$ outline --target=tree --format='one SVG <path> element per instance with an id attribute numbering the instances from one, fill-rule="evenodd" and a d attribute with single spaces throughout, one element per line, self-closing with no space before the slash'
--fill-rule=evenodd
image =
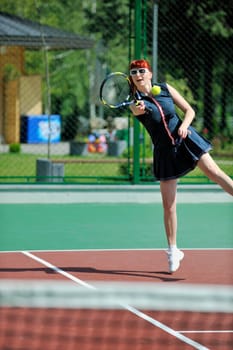
<path id="1" fill-rule="evenodd" d="M 202 114 L 203 120 L 203 127 L 208 129 L 211 138 L 216 131 L 216 127 L 219 123 L 219 110 L 218 105 L 222 102 L 221 117 L 221 125 L 227 128 L 227 116 L 231 107 L 230 96 L 232 96 L 230 85 L 231 86 L 233 79 L 231 59 L 232 53 L 232 41 L 233 31 L 232 27 L 233 9 L 232 2 L 228 1 L 221 3 L 215 0 L 210 0 L 190 2 L 185 2 L 181 0 L 177 0 L 173 2 L 159 2 L 159 52 L 160 66 L 163 72 L 169 71 L 178 77 L 182 75 L 187 78 L 196 100 L 198 100 L 198 115 Z"/>

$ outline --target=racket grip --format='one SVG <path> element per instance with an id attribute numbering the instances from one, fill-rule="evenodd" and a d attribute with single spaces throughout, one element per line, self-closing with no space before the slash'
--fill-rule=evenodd
<path id="1" fill-rule="evenodd" d="M 145 106 L 145 110 L 148 112 L 152 112 L 153 109 L 150 107 L 149 107 L 147 103 L 146 104 L 144 100 Z M 139 106 L 141 102 L 140 100 L 137 100 L 134 102 L 136 106 Z"/>

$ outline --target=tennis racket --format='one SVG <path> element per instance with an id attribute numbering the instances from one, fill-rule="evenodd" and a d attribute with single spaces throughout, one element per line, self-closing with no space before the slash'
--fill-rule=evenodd
<path id="1" fill-rule="evenodd" d="M 110 74 L 105 78 L 100 87 L 100 99 L 103 104 L 111 108 L 115 109 L 127 106 L 132 104 L 137 101 L 133 92 L 130 80 L 126 74 L 119 72 L 115 72 Z"/>

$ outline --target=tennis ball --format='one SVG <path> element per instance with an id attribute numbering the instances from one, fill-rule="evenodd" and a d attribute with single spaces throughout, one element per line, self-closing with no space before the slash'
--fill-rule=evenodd
<path id="1" fill-rule="evenodd" d="M 157 85 L 155 85 L 151 88 L 151 92 L 153 95 L 157 95 L 160 94 L 161 90 L 161 87 Z"/>

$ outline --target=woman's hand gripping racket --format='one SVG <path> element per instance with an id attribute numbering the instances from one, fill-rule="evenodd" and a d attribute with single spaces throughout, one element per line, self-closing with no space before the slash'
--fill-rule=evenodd
<path id="1" fill-rule="evenodd" d="M 140 103 L 135 97 L 132 89 L 130 80 L 126 74 L 119 72 L 115 72 L 110 74 L 105 78 L 100 87 L 100 99 L 103 104 L 111 108 L 115 109 L 127 106 L 135 103 L 136 104 Z"/>

